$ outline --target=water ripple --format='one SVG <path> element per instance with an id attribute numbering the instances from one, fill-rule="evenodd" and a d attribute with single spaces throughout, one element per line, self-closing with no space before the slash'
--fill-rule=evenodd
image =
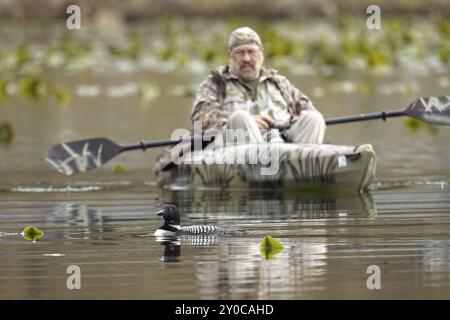
<path id="1" fill-rule="evenodd" d="M 86 192 L 99 191 L 104 189 L 103 187 L 97 186 L 75 187 L 70 186 L 64 187 L 24 187 L 18 186 L 20 187 L 15 187 L 8 190 L 8 191 L 12 192 L 29 193 L 39 193 L 62 192 Z"/>

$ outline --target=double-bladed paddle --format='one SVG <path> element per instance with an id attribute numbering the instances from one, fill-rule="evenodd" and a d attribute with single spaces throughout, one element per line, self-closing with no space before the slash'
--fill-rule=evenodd
<path id="1" fill-rule="evenodd" d="M 381 119 L 385 121 L 386 119 L 391 117 L 408 116 L 425 122 L 432 125 L 450 125 L 450 96 L 442 96 L 438 97 L 430 97 L 420 98 L 414 101 L 404 110 L 388 111 L 384 111 L 373 113 L 327 119 L 325 124 L 329 125 L 347 123 L 370 120 Z M 285 126 L 274 126 L 274 128 L 281 130 L 289 129 L 290 125 Z"/>
<path id="2" fill-rule="evenodd" d="M 187 142 L 196 140 L 207 141 L 211 141 L 212 136 L 194 137 L 191 136 L 174 140 L 159 140 L 147 142 L 142 141 L 139 143 L 128 145 L 119 145 L 108 139 L 102 138 L 95 138 L 64 143 L 53 146 L 48 152 L 46 160 L 50 168 L 58 172 L 70 175 L 74 173 L 83 172 L 94 169 L 104 164 L 117 155 L 123 152 L 129 151 L 163 146 L 174 145 L 184 141 Z M 409 116 L 433 125 L 450 125 L 450 96 L 442 96 L 438 97 L 432 97 L 420 98 L 414 101 L 405 110 L 391 111 L 382 111 L 377 113 L 365 114 L 327 119 L 325 124 L 329 125 L 369 120 L 380 119 L 385 120 L 390 117 Z M 287 129 L 291 126 L 274 126 L 274 128 L 281 130 Z"/>
<path id="3" fill-rule="evenodd" d="M 96 168 L 104 164 L 119 154 L 123 152 L 142 149 L 144 151 L 149 148 L 172 145 L 184 142 L 192 142 L 199 139 L 201 144 L 204 141 L 213 141 L 215 136 L 209 136 L 195 137 L 193 136 L 181 138 L 177 140 L 159 140 L 146 142 L 144 141 L 135 144 L 125 145 L 119 145 L 108 139 L 104 138 L 95 138 L 91 139 L 74 141 L 65 143 L 58 144 L 49 149 L 46 159 L 48 166 L 55 171 L 68 175 L 75 173 L 88 171 Z"/>

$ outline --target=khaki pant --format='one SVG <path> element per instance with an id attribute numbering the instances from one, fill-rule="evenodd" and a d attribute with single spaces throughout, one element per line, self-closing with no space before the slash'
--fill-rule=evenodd
<path id="1" fill-rule="evenodd" d="M 286 135 L 289 141 L 295 143 L 315 143 L 319 144 L 323 143 L 326 130 L 326 125 L 322 114 L 316 111 L 308 111 L 306 110 L 301 112 L 299 119 L 295 122 L 287 132 Z M 240 129 L 246 132 L 248 136 L 248 142 L 253 143 L 262 143 L 266 142 L 265 136 L 258 127 L 253 115 L 251 115 L 247 110 L 238 110 L 231 114 L 228 120 L 226 129 L 231 129 L 235 130 Z"/>

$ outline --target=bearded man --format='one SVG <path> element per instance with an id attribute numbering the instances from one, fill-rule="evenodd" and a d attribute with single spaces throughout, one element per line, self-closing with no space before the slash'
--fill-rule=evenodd
<path id="1" fill-rule="evenodd" d="M 271 141 L 271 128 L 275 125 L 280 126 L 291 125 L 284 135 L 284 141 L 295 143 L 323 143 L 326 129 L 326 125 L 322 115 L 313 105 L 310 99 L 275 70 L 263 69 L 264 57 L 264 49 L 259 36 L 255 31 L 247 27 L 243 27 L 235 30 L 230 34 L 228 42 L 228 51 L 229 65 L 220 67 L 209 75 L 199 86 L 192 111 L 192 122 L 201 121 L 203 130 L 214 129 L 242 129 L 246 131 L 250 143 L 261 143 Z"/>
<path id="2" fill-rule="evenodd" d="M 228 50 L 229 64 L 218 68 L 209 75 L 199 86 L 197 92 L 191 115 L 194 129 L 199 127 L 195 124 L 201 123 L 201 132 L 215 132 L 214 136 L 228 130 L 244 132 L 248 143 L 284 142 L 297 143 L 323 143 L 326 129 L 325 121 L 322 115 L 313 105 L 310 99 L 275 70 L 263 68 L 264 58 L 264 51 L 262 43 L 257 33 L 248 27 L 243 27 L 235 30 L 230 34 L 228 42 Z M 154 169 L 156 174 L 169 169 L 173 166 L 173 156 L 182 154 L 181 149 L 191 149 L 196 144 L 184 143 L 175 148 L 167 148 L 158 156 Z M 291 127 L 283 133 L 283 139 L 278 134 L 274 140 L 274 126 L 287 126 Z M 214 145 L 222 139 L 216 139 Z"/>

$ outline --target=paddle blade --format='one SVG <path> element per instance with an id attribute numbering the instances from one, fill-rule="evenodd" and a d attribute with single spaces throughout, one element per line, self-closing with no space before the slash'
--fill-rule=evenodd
<path id="1" fill-rule="evenodd" d="M 69 175 L 74 173 L 83 172 L 94 169 L 102 165 L 121 152 L 121 148 L 122 147 L 107 139 L 101 138 L 94 138 L 96 139 L 83 140 L 59 144 L 52 147 L 48 152 L 46 162 L 51 169 L 64 174 Z"/>
<path id="2" fill-rule="evenodd" d="M 411 103 L 409 107 L 404 111 L 407 115 L 434 125 L 450 125 L 450 96 L 442 96 L 438 97 L 427 97 L 418 99 Z"/>

